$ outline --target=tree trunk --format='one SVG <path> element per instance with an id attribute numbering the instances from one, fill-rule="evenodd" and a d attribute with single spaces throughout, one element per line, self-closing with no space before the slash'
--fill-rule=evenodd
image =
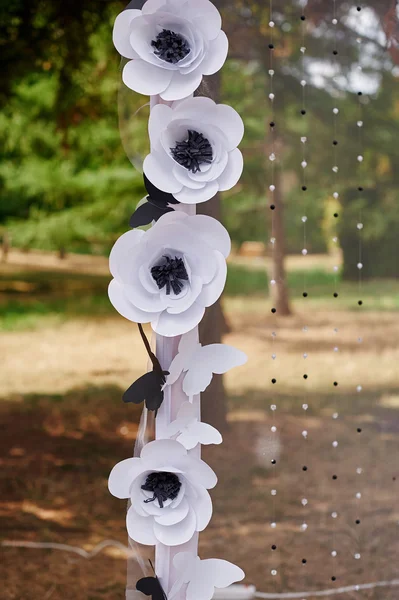
<path id="1" fill-rule="evenodd" d="M 218 375 L 214 375 L 211 383 L 201 397 L 201 409 L 203 421 L 212 425 L 223 432 L 227 429 L 227 404 L 225 390 L 222 376 Z M 228 330 L 228 326 L 225 319 L 220 301 L 207 309 L 204 317 L 199 327 L 200 342 L 204 345 L 216 343 L 221 343 L 222 337 Z M 198 90 L 199 96 L 203 92 L 217 102 L 220 102 L 220 89 L 221 85 L 220 72 L 211 77 L 207 77 Z M 220 195 L 218 194 L 210 201 L 197 205 L 197 210 L 198 214 L 204 214 L 221 221 L 221 202 Z"/>
<path id="2" fill-rule="evenodd" d="M 281 188 L 282 184 L 280 171 L 276 168 L 275 175 L 275 184 L 276 188 L 274 192 L 275 208 L 273 212 L 273 234 L 275 239 L 272 260 L 272 278 L 276 283 L 271 286 L 271 293 L 274 307 L 277 311 L 277 315 L 282 316 L 289 316 L 291 313 L 288 289 L 285 271 L 285 257 L 286 253 L 285 242 L 284 213 L 284 204 L 282 190 Z"/>
<path id="3" fill-rule="evenodd" d="M 5 230 L 3 235 L 2 242 L 2 262 L 7 262 L 8 256 L 11 246 L 11 238 L 10 234 L 6 231 Z"/>
<path id="4" fill-rule="evenodd" d="M 201 403 L 202 417 L 203 421 L 212 425 L 222 432 L 227 429 L 227 404 L 225 390 L 222 375 L 214 375 L 211 383 L 201 397 Z M 221 343 L 223 334 L 229 330 L 223 312 L 220 300 L 207 309 L 204 317 L 199 327 L 200 341 L 203 345 Z M 218 194 L 212 201 L 198 205 L 197 208 L 199 213 L 208 215 L 220 220 L 220 198 Z"/>

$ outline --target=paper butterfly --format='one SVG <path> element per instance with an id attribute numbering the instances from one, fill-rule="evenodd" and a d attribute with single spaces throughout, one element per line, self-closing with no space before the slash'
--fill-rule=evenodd
<path id="1" fill-rule="evenodd" d="M 148 195 L 145 202 L 138 207 L 130 219 L 129 223 L 132 228 L 135 228 L 147 225 L 154 221 L 158 221 L 159 218 L 168 212 L 172 212 L 174 209 L 169 205 L 179 204 L 172 194 L 161 191 L 149 181 L 147 177 L 144 174 L 144 182 Z"/>
<path id="2" fill-rule="evenodd" d="M 206 445 L 223 443 L 222 437 L 218 430 L 208 424 L 202 422 L 197 418 L 196 409 L 192 403 L 188 402 L 184 402 L 179 409 L 176 420 L 170 423 L 165 430 L 165 438 L 172 438 L 177 435 L 176 441 L 180 443 L 189 451 L 199 444 Z"/>
<path id="3" fill-rule="evenodd" d="M 164 399 L 164 393 L 162 389 L 165 383 L 168 373 L 156 368 L 155 369 L 147 373 L 134 382 L 123 395 L 123 401 L 126 403 L 130 403 L 139 404 L 145 401 L 146 406 L 149 411 L 158 411 Z"/>
<path id="4" fill-rule="evenodd" d="M 245 364 L 247 360 L 247 356 L 241 351 L 227 345 L 221 344 L 212 344 L 207 346 L 203 346 L 198 342 L 196 330 L 193 330 L 182 336 L 178 349 L 178 353 L 171 363 L 169 370 L 169 375 L 166 380 L 166 385 L 171 385 L 177 381 L 182 372 L 186 373 L 183 382 L 183 390 L 186 395 L 191 398 L 205 390 L 211 382 L 214 374 L 223 374 L 235 367 Z"/>
<path id="5" fill-rule="evenodd" d="M 167 600 L 166 595 L 157 577 L 146 577 L 139 580 L 136 585 L 136 589 L 141 592 L 147 596 L 151 596 L 153 600 Z"/>
<path id="6" fill-rule="evenodd" d="M 170 373 L 163 370 L 156 356 L 152 351 L 148 340 L 146 336 L 142 325 L 138 323 L 138 328 L 148 354 L 153 366 L 153 370 L 147 373 L 134 382 L 123 395 L 123 402 L 138 404 L 145 401 L 146 406 L 149 411 L 155 411 L 156 415 L 158 410 L 162 404 L 164 397 L 163 388 L 165 384 L 167 375 Z"/>
<path id="7" fill-rule="evenodd" d="M 183 584 L 188 584 L 186 595 L 186 600 L 212 600 L 216 588 L 225 588 L 238 581 L 241 581 L 245 576 L 244 572 L 237 566 L 225 560 L 215 559 L 202 560 L 194 554 L 187 552 L 176 554 L 173 564 L 179 576 L 168 595 L 168 600 L 172 600 L 180 590 Z"/>

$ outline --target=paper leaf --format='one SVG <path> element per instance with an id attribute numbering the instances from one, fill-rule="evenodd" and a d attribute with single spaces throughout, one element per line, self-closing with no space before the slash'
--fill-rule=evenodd
<path id="1" fill-rule="evenodd" d="M 181 406 L 176 419 L 165 429 L 165 436 L 171 438 L 177 435 L 176 440 L 184 446 L 187 450 L 191 450 L 199 444 L 206 445 L 223 443 L 222 437 L 218 430 L 212 426 L 208 424 L 200 422 L 196 415 L 196 410 L 193 404 L 189 402 L 184 402 Z"/>
<path id="2" fill-rule="evenodd" d="M 172 208 L 161 208 L 155 205 L 150 202 L 146 202 L 138 207 L 131 217 L 129 223 L 130 227 L 135 228 L 141 227 L 149 224 L 153 221 L 158 221 L 158 219 L 168 212 L 174 211 Z"/>
<path id="3" fill-rule="evenodd" d="M 179 201 L 175 199 L 173 195 L 158 189 L 155 185 L 150 182 L 148 178 L 144 174 L 144 184 L 148 194 L 148 200 L 153 204 L 161 208 L 166 208 L 170 205 L 174 205 L 179 204 Z"/>
<path id="4" fill-rule="evenodd" d="M 204 347 L 198 342 L 196 337 L 192 331 L 187 334 L 183 335 L 179 347 L 178 353 L 172 362 L 169 369 L 170 373 L 166 381 L 166 385 L 171 385 L 176 382 L 182 372 L 186 372 L 183 382 L 183 390 L 187 396 L 192 397 L 204 391 L 208 386 L 213 378 L 213 374 L 223 374 L 235 367 L 245 364 L 247 360 L 247 356 L 242 352 L 234 347 L 222 344 L 212 344 Z"/>
<path id="5" fill-rule="evenodd" d="M 191 553 L 187 552 L 177 554 L 172 562 L 177 572 L 177 581 L 168 594 L 168 599 L 172 600 L 180 590 L 183 584 L 188 584 L 186 594 L 186 600 L 212 600 L 216 588 L 220 589 L 225 588 L 238 581 L 241 581 L 245 576 L 244 572 L 237 566 L 225 560 L 215 559 L 202 560 L 197 556 Z"/>

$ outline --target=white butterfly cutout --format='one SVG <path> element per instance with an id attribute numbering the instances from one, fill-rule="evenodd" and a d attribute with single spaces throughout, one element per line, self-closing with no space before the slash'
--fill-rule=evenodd
<path id="1" fill-rule="evenodd" d="M 247 362 L 247 356 L 241 351 L 231 346 L 223 344 L 213 344 L 206 346 L 202 346 L 198 341 L 198 335 L 195 329 L 183 335 L 179 344 L 178 353 L 172 362 L 169 368 L 169 375 L 166 380 L 166 385 L 171 385 L 176 382 L 183 372 L 186 374 L 183 380 L 183 391 L 190 398 L 204 391 L 211 382 L 214 374 L 223 374 L 235 367 L 243 365 Z"/>
<path id="2" fill-rule="evenodd" d="M 165 429 L 163 437 L 170 439 L 175 437 L 176 441 L 180 443 L 189 451 L 199 444 L 205 445 L 216 444 L 220 444 L 223 440 L 221 435 L 217 429 L 210 425 L 202 422 L 199 420 L 195 406 L 189 402 L 184 402 L 179 409 L 176 420 L 170 423 Z"/>
<path id="3" fill-rule="evenodd" d="M 244 579 L 245 575 L 242 569 L 227 561 L 219 559 L 214 559 L 202 560 L 194 554 L 189 552 L 184 552 L 176 555 L 173 560 L 173 565 L 177 572 L 178 576 L 176 581 L 168 595 L 168 600 L 172 600 L 177 594 L 184 584 L 188 584 L 186 594 L 186 600 L 212 600 L 216 588 L 225 588 L 238 581 Z"/>

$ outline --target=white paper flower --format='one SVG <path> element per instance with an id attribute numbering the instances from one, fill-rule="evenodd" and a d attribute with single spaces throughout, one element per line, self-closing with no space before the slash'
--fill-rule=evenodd
<path id="1" fill-rule="evenodd" d="M 223 344 L 211 344 L 207 346 L 202 346 L 198 341 L 197 331 L 193 330 L 182 336 L 179 344 L 178 353 L 168 369 L 169 373 L 165 385 L 171 385 L 176 382 L 183 371 L 185 374 L 182 387 L 185 394 L 190 398 L 204 391 L 208 387 L 212 380 L 214 374 L 223 374 L 227 372 L 232 368 L 244 365 L 247 361 L 247 356 L 241 351 L 231 346 Z"/>
<path id="2" fill-rule="evenodd" d="M 123 57 L 130 59 L 123 71 L 123 80 L 128 88 L 145 95 L 160 95 L 165 101 L 172 101 L 184 98 L 192 94 L 200 85 L 203 75 L 211 75 L 220 70 L 226 60 L 228 49 L 228 40 L 221 28 L 221 16 L 215 6 L 208 0 L 148 0 L 141 10 L 129 9 L 120 13 L 116 19 L 113 32 L 113 41 L 117 50 Z"/>
<path id="3" fill-rule="evenodd" d="M 154 545 L 159 542 L 168 546 L 180 545 L 189 541 L 196 532 L 204 530 L 212 516 L 212 503 L 207 489 L 213 488 L 217 482 L 216 475 L 204 461 L 188 455 L 187 450 L 175 440 L 157 440 L 145 445 L 139 458 L 131 458 L 123 461 L 116 465 L 110 474 L 109 487 L 111 494 L 121 499 L 130 498 L 131 504 L 127 516 L 127 529 L 130 537 L 137 542 L 146 545 Z"/>
<path id="4" fill-rule="evenodd" d="M 207 307 L 215 303 L 222 293 L 225 284 L 227 271 L 225 260 L 230 251 L 231 243 L 226 229 L 216 220 L 210 217 L 201 215 L 189 216 L 182 212 L 174 211 L 161 217 L 153 227 L 145 232 L 141 230 L 132 230 L 122 235 L 115 244 L 110 254 L 110 270 L 114 278 L 109 285 L 109 297 L 113 305 L 120 314 L 131 321 L 139 323 L 150 322 L 155 332 L 166 337 L 177 336 L 193 329 L 201 320 Z"/>
<path id="5" fill-rule="evenodd" d="M 177 580 L 168 594 L 168 599 L 173 600 L 184 584 L 188 584 L 185 596 L 186 600 L 212 600 L 216 588 L 220 589 L 225 588 L 238 581 L 240 581 L 245 577 L 245 573 L 237 566 L 227 561 L 219 559 L 214 559 L 202 560 L 194 554 L 189 552 L 183 552 L 176 555 L 173 560 L 173 565 L 176 571 Z"/>
<path id="6" fill-rule="evenodd" d="M 184 402 L 179 409 L 176 420 L 172 421 L 165 429 L 165 437 L 171 438 L 176 436 L 176 441 L 182 444 L 189 451 L 199 444 L 206 445 L 216 444 L 221 444 L 223 440 L 219 431 L 209 424 L 201 422 L 198 418 L 195 406 L 189 402 Z"/>
<path id="7" fill-rule="evenodd" d="M 194 97 L 175 104 L 171 107 L 161 104 L 154 106 L 150 114 L 149 129 L 151 152 L 145 159 L 143 167 L 146 176 L 157 188 L 170 193 L 181 203 L 194 204 L 209 200 L 219 191 L 225 191 L 235 186 L 241 176 L 243 168 L 243 155 L 237 147 L 241 141 L 244 133 L 243 121 L 236 111 L 228 105 L 216 104 L 213 100 L 203 97 Z"/>

